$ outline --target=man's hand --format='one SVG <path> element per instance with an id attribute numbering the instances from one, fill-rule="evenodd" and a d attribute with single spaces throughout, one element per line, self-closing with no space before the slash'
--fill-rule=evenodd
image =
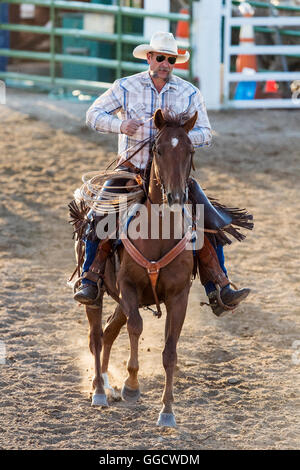
<path id="1" fill-rule="evenodd" d="M 122 122 L 120 130 L 121 130 L 121 133 L 123 133 L 129 136 L 132 136 L 143 123 L 144 122 L 134 119 L 128 119 L 130 120 L 125 120 Z"/>

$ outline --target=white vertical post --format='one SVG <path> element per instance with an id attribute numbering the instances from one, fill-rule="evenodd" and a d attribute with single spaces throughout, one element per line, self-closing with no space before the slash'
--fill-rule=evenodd
<path id="1" fill-rule="evenodd" d="M 169 20 L 165 19 L 161 19 L 145 17 L 144 20 L 144 36 L 150 39 L 154 32 L 158 31 L 169 32 Z M 144 10 L 147 12 L 153 11 L 154 12 L 165 13 L 169 13 L 170 9 L 170 0 L 144 0 Z"/>
<path id="2" fill-rule="evenodd" d="M 5 105 L 6 103 L 6 86 L 4 81 L 0 80 L 0 105 Z"/>
<path id="3" fill-rule="evenodd" d="M 231 46 L 231 38 L 232 30 L 231 26 L 232 8 L 232 0 L 226 0 L 226 5 L 224 15 L 224 62 L 223 91 L 224 105 L 226 106 L 229 100 L 230 96 L 230 79 L 229 81 L 230 70 L 231 56 L 229 50 Z"/>
<path id="4" fill-rule="evenodd" d="M 221 31 L 222 9 L 222 0 L 214 0 L 213 5 L 211 0 L 201 0 L 193 3 L 193 44 L 194 56 L 193 64 L 194 76 L 199 79 L 199 86 L 202 93 L 208 109 L 220 109 L 221 71 Z"/>

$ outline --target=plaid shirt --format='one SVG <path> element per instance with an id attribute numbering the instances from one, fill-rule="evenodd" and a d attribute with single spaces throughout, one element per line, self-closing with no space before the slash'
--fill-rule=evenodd
<path id="1" fill-rule="evenodd" d="M 124 161 L 137 149 L 138 145 L 129 152 L 126 151 L 131 147 L 149 137 L 154 137 L 157 131 L 151 118 L 158 108 L 169 108 L 177 114 L 186 111 L 192 116 L 198 110 L 198 118 L 194 127 L 188 134 L 195 148 L 210 145 L 212 137 L 211 130 L 203 98 L 199 89 L 183 79 L 173 75 L 163 88 L 160 93 L 156 90 L 148 71 L 116 80 L 110 89 L 96 99 L 87 112 L 87 125 L 98 132 L 103 133 L 119 133 L 119 148 L 120 162 Z M 135 134 L 130 137 L 120 131 L 122 120 L 139 119 L 145 121 L 144 125 L 139 127 Z M 149 144 L 148 144 L 130 160 L 137 168 L 145 168 L 149 157 Z"/>

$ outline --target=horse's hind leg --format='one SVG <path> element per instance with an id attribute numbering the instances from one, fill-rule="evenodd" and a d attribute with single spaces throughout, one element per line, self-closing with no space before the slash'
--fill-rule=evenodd
<path id="1" fill-rule="evenodd" d="M 188 287 L 187 292 L 182 293 L 178 296 L 175 296 L 167 299 L 166 304 L 167 314 L 165 332 L 165 347 L 163 351 L 163 364 L 165 371 L 165 386 L 162 398 L 163 406 L 156 424 L 160 426 L 175 427 L 176 423 L 172 408 L 172 403 L 174 402 L 173 393 L 173 385 L 174 371 L 177 360 L 177 354 L 176 350 L 178 341 L 184 321 L 187 307 L 188 295 L 189 289 Z"/>
<path id="2" fill-rule="evenodd" d="M 111 348 L 120 331 L 122 327 L 127 321 L 126 317 L 123 313 L 121 307 L 118 305 L 115 311 L 111 317 L 109 317 L 103 331 L 103 340 L 102 363 L 102 376 L 104 380 L 104 388 L 114 396 L 114 389 L 109 385 L 107 373 L 108 369 L 108 365 L 110 356 Z"/>
<path id="3" fill-rule="evenodd" d="M 107 399 L 105 394 L 104 385 L 103 379 L 101 375 L 101 368 L 100 357 L 102 346 L 102 337 L 103 333 L 102 328 L 102 306 L 98 308 L 93 308 L 86 306 L 86 312 L 88 319 L 90 327 L 89 336 L 89 344 L 90 350 L 94 357 L 95 365 L 95 375 L 93 379 L 92 385 L 94 390 L 92 400 L 92 405 L 97 406 L 108 406 Z"/>

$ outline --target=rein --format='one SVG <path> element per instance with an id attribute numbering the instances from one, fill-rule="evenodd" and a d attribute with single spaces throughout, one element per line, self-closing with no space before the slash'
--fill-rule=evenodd
<path id="1" fill-rule="evenodd" d="M 153 141 L 155 140 L 150 137 L 149 137 L 141 141 L 134 145 L 124 152 L 124 153 L 127 152 L 138 145 L 138 143 L 142 143 L 142 145 L 133 153 L 126 159 L 123 161 L 117 164 L 117 166 L 113 169 L 115 170 L 119 167 L 126 164 L 128 162 L 141 150 L 149 143 L 151 143 L 151 139 Z"/>

